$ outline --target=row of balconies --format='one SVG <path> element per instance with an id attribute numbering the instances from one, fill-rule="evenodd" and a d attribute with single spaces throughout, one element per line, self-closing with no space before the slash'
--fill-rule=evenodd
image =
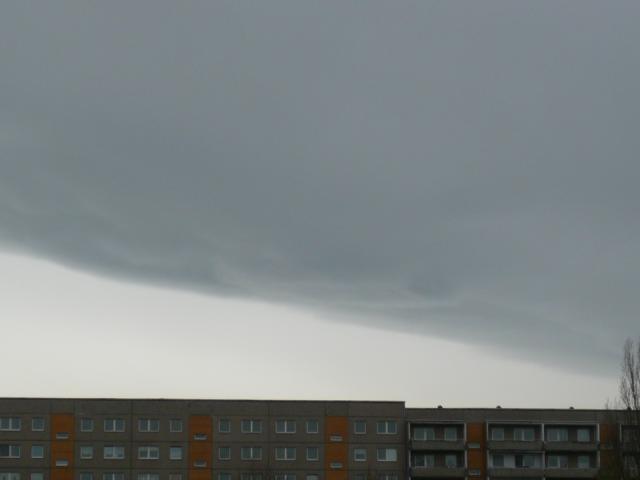
<path id="1" fill-rule="evenodd" d="M 543 478 L 541 477 L 554 478 L 568 478 L 591 479 L 597 476 L 598 469 L 594 468 L 582 469 L 574 468 L 489 468 L 487 474 L 492 477 Z M 410 474 L 412 478 L 460 478 L 480 476 L 480 472 L 475 472 L 471 469 L 463 467 L 447 468 L 449 467 L 410 467 Z"/>
<path id="2" fill-rule="evenodd" d="M 589 452 L 598 450 L 598 443 L 594 442 L 566 442 L 518 441 L 488 441 L 487 446 L 488 450 L 505 451 L 540 451 L 544 450 L 549 451 L 580 451 Z M 455 441 L 435 440 L 425 441 L 415 440 L 411 440 L 410 447 L 413 450 L 426 450 L 439 451 L 450 450 L 461 451 L 468 447 L 473 448 L 469 443 L 462 440 Z"/>

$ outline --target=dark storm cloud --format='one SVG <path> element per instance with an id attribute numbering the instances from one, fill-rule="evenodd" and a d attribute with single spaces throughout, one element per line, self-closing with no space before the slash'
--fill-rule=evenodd
<path id="1" fill-rule="evenodd" d="M 19 250 L 110 275 L 204 291 L 273 300 L 333 311 L 331 315 L 388 328 L 460 339 L 537 361 L 602 372 L 616 368 L 622 338 L 638 333 L 638 288 L 640 277 L 639 199 L 640 85 L 638 2 L 332 2 L 233 2 L 2 2 L 0 10 L 0 239 L 6 250 Z"/>

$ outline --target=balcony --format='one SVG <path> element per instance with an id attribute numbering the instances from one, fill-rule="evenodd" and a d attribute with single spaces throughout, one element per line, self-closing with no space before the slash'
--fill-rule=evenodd
<path id="1" fill-rule="evenodd" d="M 461 439 L 456 441 L 434 440 L 416 440 L 412 439 L 410 445 L 411 450 L 447 451 L 463 451 L 465 447 L 464 441 Z"/>
<path id="2" fill-rule="evenodd" d="M 515 441 L 511 440 L 501 441 L 497 441 L 489 441 L 487 444 L 489 450 L 498 451 L 535 451 L 539 452 L 543 450 L 543 442 L 538 440 L 532 441 Z"/>
<path id="3" fill-rule="evenodd" d="M 466 475 L 466 469 L 463 467 L 450 468 L 446 467 L 411 467 L 410 471 L 413 478 L 464 478 Z"/>
<path id="4" fill-rule="evenodd" d="M 490 477 L 499 477 L 504 478 L 508 477 L 527 478 L 541 478 L 545 475 L 545 470 L 541 468 L 491 468 L 487 471 Z"/>
<path id="5" fill-rule="evenodd" d="M 544 445 L 545 451 L 551 451 L 578 452 L 593 452 L 598 450 L 598 444 L 594 442 L 569 442 L 571 441 L 551 442 L 547 441 Z"/>
<path id="6" fill-rule="evenodd" d="M 564 478 L 581 479 L 591 479 L 596 477 L 599 469 L 593 468 L 546 468 L 545 471 L 545 477 L 550 478 L 559 478 L 566 479 Z"/>

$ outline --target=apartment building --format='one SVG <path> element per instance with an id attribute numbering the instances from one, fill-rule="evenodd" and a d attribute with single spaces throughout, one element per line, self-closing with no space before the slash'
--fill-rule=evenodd
<path id="1" fill-rule="evenodd" d="M 59 399 L 0 398 L 0 480 L 374 480 L 453 479 L 484 480 L 495 478 L 524 479 L 588 479 L 596 477 L 611 443 L 624 430 L 603 410 L 572 410 L 406 408 L 404 402 L 319 401 L 174 400 Z"/>

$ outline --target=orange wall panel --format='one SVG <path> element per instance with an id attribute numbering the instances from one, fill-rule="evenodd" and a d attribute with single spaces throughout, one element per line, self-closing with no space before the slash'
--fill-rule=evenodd
<path id="1" fill-rule="evenodd" d="M 326 416 L 325 419 L 325 441 L 330 443 L 330 437 L 337 435 L 341 436 L 345 442 L 348 441 L 349 431 L 348 425 L 348 421 L 347 417 L 343 416 Z"/>
<path id="2" fill-rule="evenodd" d="M 336 462 L 342 463 L 345 470 L 348 464 L 348 445 L 345 443 L 329 443 L 325 445 L 325 468 L 330 470 L 330 464 Z"/>
<path id="3" fill-rule="evenodd" d="M 73 414 L 53 414 L 50 419 L 51 423 L 51 456 L 51 480 L 73 480 L 74 448 L 75 427 Z M 56 460 L 68 460 L 68 467 L 56 467 Z M 56 439 L 57 433 L 66 433 L 69 435 L 67 439 Z"/>
<path id="4" fill-rule="evenodd" d="M 618 426 L 615 424 L 602 423 L 604 424 L 600 424 L 600 441 L 603 446 L 606 444 L 612 445 L 616 441 L 618 434 Z"/>
<path id="5" fill-rule="evenodd" d="M 470 442 L 479 443 L 483 445 L 485 441 L 485 423 L 469 423 L 466 425 L 467 431 L 467 441 Z"/>
<path id="6" fill-rule="evenodd" d="M 189 441 L 193 440 L 193 435 L 198 433 L 207 435 L 207 441 L 211 442 L 212 428 L 212 418 L 207 415 L 194 415 L 189 418 Z"/>
<path id="7" fill-rule="evenodd" d="M 208 468 L 204 469 L 190 469 L 189 472 L 189 480 L 212 480 L 212 471 Z"/>
<path id="8" fill-rule="evenodd" d="M 75 434 L 74 422 L 74 418 L 73 414 L 55 414 L 51 416 L 51 440 L 56 440 L 56 434 L 60 432 L 65 432 L 69 434 L 69 441 L 73 441 Z"/>
<path id="9" fill-rule="evenodd" d="M 325 475 L 326 479 L 327 480 L 347 480 L 348 478 L 348 474 L 346 471 L 334 470 L 327 470 Z"/>
<path id="10" fill-rule="evenodd" d="M 59 468 L 57 469 L 52 469 L 50 476 L 51 480 L 74 480 L 73 470 L 69 468 Z"/>

